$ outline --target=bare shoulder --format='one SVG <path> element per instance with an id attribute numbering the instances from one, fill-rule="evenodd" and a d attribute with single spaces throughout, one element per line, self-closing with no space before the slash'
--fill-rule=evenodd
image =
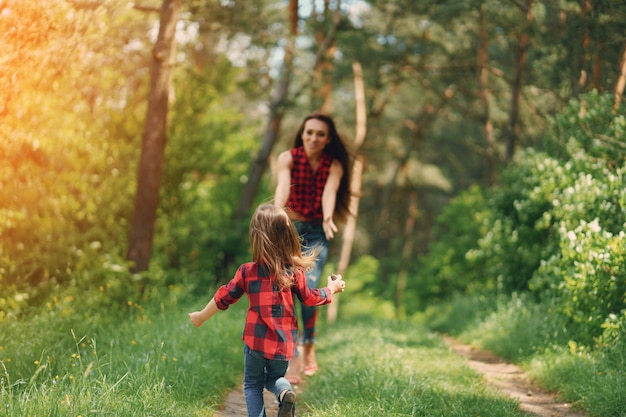
<path id="1" fill-rule="evenodd" d="M 337 175 L 342 176 L 343 174 L 343 167 L 340 162 L 336 159 L 334 159 L 331 164 L 330 169 L 330 173 L 334 175 Z"/>
<path id="2" fill-rule="evenodd" d="M 277 159 L 278 165 L 279 168 L 284 167 L 291 167 L 293 160 L 291 152 L 289 150 L 285 151 L 284 151 L 279 154 Z"/>

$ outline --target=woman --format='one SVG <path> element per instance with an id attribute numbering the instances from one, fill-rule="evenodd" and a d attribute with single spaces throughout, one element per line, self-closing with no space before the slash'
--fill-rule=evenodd
<path id="1" fill-rule="evenodd" d="M 274 199 L 274 204 L 285 209 L 302 239 L 302 246 L 304 251 L 316 248 L 320 250 L 313 269 L 307 272 L 307 284 L 313 288 L 317 288 L 328 253 L 328 242 L 338 230 L 335 222 L 344 222 L 349 213 L 350 190 L 349 167 L 349 154 L 336 129 L 333 119 L 326 114 L 314 113 L 305 118 L 296 135 L 293 148 L 278 155 L 277 172 L 277 184 Z M 316 373 L 318 369 L 314 348 L 317 308 L 302 305 L 302 318 L 304 330 L 302 340 L 305 375 L 310 376 Z M 300 367 L 297 356 L 294 365 L 290 366 L 287 377 L 294 383 L 299 383 Z"/>

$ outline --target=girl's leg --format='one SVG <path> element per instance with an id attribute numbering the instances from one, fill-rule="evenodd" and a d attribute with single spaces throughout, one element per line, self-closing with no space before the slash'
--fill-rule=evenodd
<path id="1" fill-rule="evenodd" d="M 286 361 L 268 360 L 266 367 L 266 388 L 273 392 L 280 404 L 279 409 L 278 417 L 294 417 L 295 405 L 296 397 L 291 385 L 288 380 L 284 377 L 288 364 Z"/>
<path id="2" fill-rule="evenodd" d="M 267 360 L 261 355 L 249 349 L 248 345 L 244 345 L 244 394 L 246 402 L 248 417 L 266 417 L 263 396 L 263 391 L 265 383 L 265 368 Z"/>
<path id="3" fill-rule="evenodd" d="M 265 386 L 269 391 L 273 392 L 277 399 L 280 399 L 280 394 L 287 390 L 293 390 L 292 386 L 285 376 L 289 362 L 278 360 L 268 360 L 266 365 L 265 376 L 266 383 Z"/>

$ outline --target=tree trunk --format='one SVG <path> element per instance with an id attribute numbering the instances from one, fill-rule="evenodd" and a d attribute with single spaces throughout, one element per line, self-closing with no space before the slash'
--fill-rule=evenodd
<path id="1" fill-rule="evenodd" d="M 489 39 L 485 9 L 483 5 L 479 5 L 480 40 L 478 55 L 479 83 L 480 89 L 479 94 L 483 109 L 483 127 L 485 138 L 485 152 L 484 181 L 487 186 L 493 185 L 495 181 L 495 164 L 496 166 L 494 135 L 492 121 L 490 117 L 489 100 L 488 75 L 489 74 L 488 63 L 489 56 L 488 53 Z"/>
<path id="2" fill-rule="evenodd" d="M 403 151 L 402 156 L 395 165 L 393 173 L 389 182 L 384 187 L 380 199 L 379 230 L 385 229 L 389 221 L 391 208 L 392 195 L 395 188 L 397 179 L 399 174 L 408 162 L 414 149 L 415 149 L 421 140 L 423 135 L 426 130 L 436 119 L 438 113 L 454 94 L 454 89 L 450 85 L 442 94 L 440 101 L 434 107 L 429 105 L 425 106 L 422 113 L 418 116 L 416 122 L 410 121 L 406 121 L 406 125 L 412 132 L 411 136 Z"/>
<path id="3" fill-rule="evenodd" d="M 234 213 L 234 218 L 237 221 L 247 216 L 252 206 L 257 193 L 263 174 L 268 166 L 268 160 L 274 145 L 278 138 L 281 124 L 284 114 L 284 106 L 287 99 L 290 81 L 292 73 L 292 64 L 295 39 L 297 34 L 298 12 L 298 0 L 290 0 L 289 7 L 290 36 L 284 50 L 284 57 L 278 81 L 274 91 L 270 105 L 270 110 L 267 127 L 262 140 L 261 147 L 254 160 L 251 166 L 247 181 L 244 186 L 236 209 Z"/>
<path id="4" fill-rule="evenodd" d="M 334 70 L 333 59 L 336 50 L 335 41 L 335 37 L 336 29 L 340 22 L 340 3 L 339 1 L 333 13 L 332 29 L 326 36 L 321 28 L 317 31 L 315 37 L 319 46 L 318 49 L 323 51 L 323 55 L 314 69 L 313 74 L 315 81 L 316 90 L 312 96 L 321 99 L 320 111 L 329 114 L 333 111 L 332 100 L 332 74 Z M 331 13 L 329 2 L 324 2 L 323 18 L 327 19 Z M 313 13 L 311 19 L 317 19 L 316 13 Z"/>
<path id="5" fill-rule="evenodd" d="M 414 232 L 416 223 L 418 216 L 418 196 L 417 191 L 414 190 L 410 192 L 410 199 L 404 233 L 404 241 L 397 281 L 396 286 L 395 301 L 396 317 L 399 319 L 403 319 L 405 315 L 403 304 L 403 292 L 406 286 L 407 278 L 406 265 L 413 251 L 414 241 Z"/>
<path id="6" fill-rule="evenodd" d="M 625 45 L 622 52 L 622 56 L 620 66 L 620 73 L 617 80 L 614 90 L 614 94 L 615 100 L 613 108 L 613 114 L 616 114 L 618 109 L 620 105 L 626 83 L 626 45 Z"/>
<path id="7" fill-rule="evenodd" d="M 505 149 L 505 161 L 510 162 L 513 158 L 519 133 L 519 108 L 521 99 L 525 68 L 527 57 L 527 52 L 529 45 L 529 36 L 530 24 L 532 20 L 532 6 L 533 0 L 526 0 L 524 9 L 525 15 L 525 24 L 519 37 L 518 50 L 516 61 L 515 76 L 514 74 L 511 96 L 511 103 L 509 111 Z"/>
<path id="8" fill-rule="evenodd" d="M 151 71 L 151 81 L 146 120 L 143 134 L 141 155 L 139 164 L 136 194 L 134 204 L 134 211 L 128 243 L 127 259 L 133 262 L 131 272 L 139 272 L 147 270 L 149 266 L 159 198 L 159 190 L 163 170 L 169 96 L 173 58 L 175 51 L 175 30 L 180 10 L 181 0 L 164 0 L 161 7 L 160 26 L 157 40 L 153 50 L 153 59 Z"/>
<path id="9" fill-rule="evenodd" d="M 580 3 L 581 15 L 581 19 L 584 24 L 582 40 L 581 46 L 582 56 L 580 64 L 580 74 L 577 85 L 575 86 L 574 93 L 576 95 L 584 91 L 586 85 L 588 80 L 588 68 L 590 60 L 590 52 L 589 52 L 591 41 L 590 26 L 591 28 L 591 19 L 590 15 L 592 10 L 592 5 L 590 0 L 581 0 Z"/>
<path id="10" fill-rule="evenodd" d="M 359 150 L 363 143 L 366 135 L 367 125 L 365 95 L 361 63 L 354 62 L 353 66 L 355 90 L 356 120 L 354 151 L 357 155 L 352 169 L 351 184 L 350 216 L 348 218 L 344 229 L 342 247 L 339 261 L 337 269 L 337 273 L 343 275 L 349 265 L 356 229 L 362 181 L 363 163 L 363 157 L 359 154 Z M 337 315 L 339 299 L 336 295 L 334 300 L 328 307 L 328 322 L 331 323 L 335 322 Z"/>

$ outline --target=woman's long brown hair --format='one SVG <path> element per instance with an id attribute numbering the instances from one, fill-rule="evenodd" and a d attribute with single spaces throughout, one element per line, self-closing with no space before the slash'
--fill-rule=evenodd
<path id="1" fill-rule="evenodd" d="M 267 203 L 259 206 L 253 215 L 250 223 L 249 236 L 251 246 L 253 261 L 266 266 L 279 288 L 283 289 L 293 286 L 293 274 L 298 270 L 307 271 L 313 267 L 317 253 L 314 249 L 312 253 L 302 254 L 300 238 L 293 224 L 283 209 Z"/>
<path id="2" fill-rule="evenodd" d="M 350 206 L 351 192 L 350 188 L 351 166 L 351 158 L 347 148 L 339 134 L 334 121 L 330 116 L 323 113 L 316 112 L 306 116 L 299 128 L 294 141 L 294 149 L 303 145 L 302 135 L 307 121 L 313 119 L 319 120 L 327 124 L 330 141 L 326 146 L 324 151 L 335 159 L 339 161 L 343 169 L 343 174 L 338 188 L 335 209 L 333 215 L 336 221 L 341 222 L 345 222 L 350 213 Z"/>

